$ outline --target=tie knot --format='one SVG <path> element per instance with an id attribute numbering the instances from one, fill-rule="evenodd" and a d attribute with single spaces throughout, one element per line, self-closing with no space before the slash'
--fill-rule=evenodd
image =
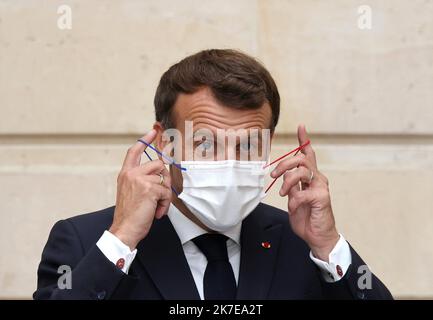
<path id="1" fill-rule="evenodd" d="M 228 237 L 224 235 L 220 234 L 212 234 L 208 233 L 197 237 L 192 240 L 207 258 L 208 262 L 213 261 L 219 260 L 223 260 L 228 261 L 227 244 L 226 244 Z"/>

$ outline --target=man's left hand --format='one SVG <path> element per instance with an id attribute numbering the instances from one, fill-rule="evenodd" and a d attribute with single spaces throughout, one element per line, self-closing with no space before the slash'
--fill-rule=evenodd
<path id="1" fill-rule="evenodd" d="M 317 166 L 315 153 L 310 143 L 302 149 L 301 153 L 294 157 L 281 161 L 271 173 L 271 177 L 276 178 L 283 175 L 284 181 L 279 192 L 280 196 L 288 196 L 288 211 L 290 224 L 294 232 L 308 244 L 311 249 L 314 256 L 319 259 L 328 262 L 330 253 L 340 238 L 336 228 L 332 209 L 328 184 L 328 179 L 318 170 Z M 308 141 L 308 138 L 305 126 L 301 125 L 298 128 L 298 135 L 299 145 L 302 145 Z"/>

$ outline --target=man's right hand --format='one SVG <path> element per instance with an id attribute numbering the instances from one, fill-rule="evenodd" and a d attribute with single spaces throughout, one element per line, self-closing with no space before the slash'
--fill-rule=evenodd
<path id="1" fill-rule="evenodd" d="M 117 196 L 113 222 L 109 230 L 113 234 L 125 244 L 130 247 L 131 251 L 135 249 L 139 241 L 146 237 L 155 218 L 159 219 L 167 213 L 171 200 L 172 193 L 170 177 L 169 173 L 164 164 L 161 160 L 154 160 L 140 165 L 141 156 L 147 146 L 138 142 L 129 148 L 117 180 Z M 156 136 L 156 131 L 152 130 L 141 139 L 148 143 L 152 143 Z M 159 174 L 163 175 L 164 181 L 162 185 L 160 183 L 161 179 Z"/>

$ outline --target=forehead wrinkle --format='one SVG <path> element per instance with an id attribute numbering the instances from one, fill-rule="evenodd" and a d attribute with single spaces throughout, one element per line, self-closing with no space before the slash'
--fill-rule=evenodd
<path id="1" fill-rule="evenodd" d="M 193 103 L 189 104 L 188 112 L 187 113 L 189 114 L 197 112 L 212 112 L 217 115 L 225 112 L 219 112 L 225 109 L 228 110 L 236 112 L 241 112 L 245 114 L 247 113 L 252 114 L 250 113 L 264 112 L 266 104 L 254 109 L 238 108 L 218 105 L 210 102 L 206 102 L 200 103 L 202 102 L 198 103 Z"/>
<path id="2" fill-rule="evenodd" d="M 194 121 L 194 131 L 196 131 L 203 128 L 209 129 L 215 132 L 215 134 L 217 129 L 229 130 L 227 129 L 239 130 L 244 129 L 248 131 L 248 130 L 253 129 L 264 129 L 263 123 L 257 121 L 241 123 L 237 126 L 229 125 L 222 126 L 220 122 L 214 122 L 208 119 L 202 119 L 204 120 Z"/>
<path id="3" fill-rule="evenodd" d="M 260 107 L 256 109 L 250 109 L 232 108 L 228 106 L 221 105 L 213 96 L 209 89 L 205 88 L 193 94 L 180 94 L 174 108 L 174 113 L 178 121 L 193 121 L 195 125 L 199 123 L 206 124 L 222 129 L 235 128 L 241 129 L 243 126 L 250 127 L 254 125 L 260 128 L 270 128 L 272 121 L 272 111 L 270 105 L 266 102 Z"/>
<path id="4" fill-rule="evenodd" d="M 234 118 L 227 117 L 227 115 L 220 114 L 214 110 L 209 110 L 209 108 L 205 108 L 207 109 L 203 111 L 201 107 L 200 110 L 192 110 L 186 115 L 186 119 L 193 120 L 198 123 L 202 118 L 208 120 L 208 119 L 212 120 L 216 122 L 222 122 L 231 125 L 238 125 L 253 121 L 266 123 L 267 118 L 265 112 L 262 110 L 257 109 L 255 110 L 239 110 L 241 109 L 235 110 L 241 112 L 238 117 Z"/>

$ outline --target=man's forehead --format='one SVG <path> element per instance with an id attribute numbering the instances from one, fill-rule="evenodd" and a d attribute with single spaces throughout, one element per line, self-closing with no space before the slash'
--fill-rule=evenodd
<path id="1" fill-rule="evenodd" d="M 271 122 L 272 114 L 270 105 L 266 102 L 260 108 L 252 109 L 229 107 L 223 105 L 217 101 L 207 89 L 202 89 L 192 94 L 180 94 L 173 109 L 176 121 L 176 126 L 180 129 L 185 127 L 184 121 L 193 121 L 194 131 L 204 127 L 214 131 L 218 129 L 222 129 L 226 130 L 231 129 L 245 129 L 249 130 L 255 128 L 260 129 L 269 128 Z"/>

